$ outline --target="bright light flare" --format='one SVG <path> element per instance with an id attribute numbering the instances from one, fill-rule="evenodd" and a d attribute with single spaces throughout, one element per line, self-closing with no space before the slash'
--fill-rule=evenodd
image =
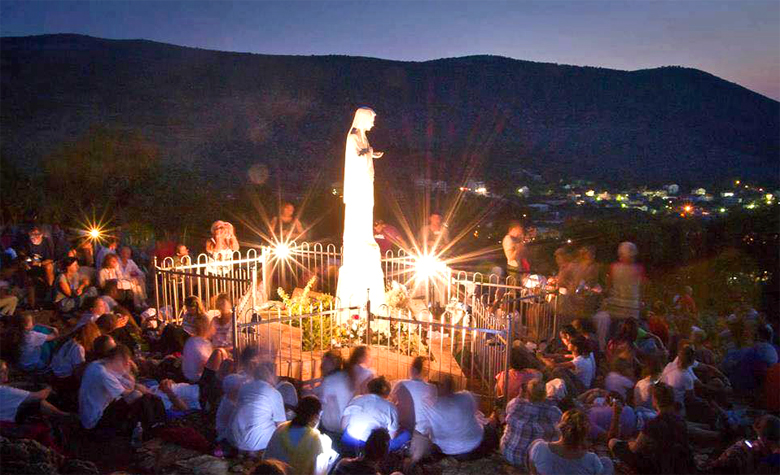
<path id="1" fill-rule="evenodd" d="M 433 279 L 444 274 L 447 268 L 446 264 L 435 255 L 431 254 L 421 254 L 415 257 L 415 278 L 419 281 L 425 281 Z"/>
<path id="2" fill-rule="evenodd" d="M 90 229 L 88 233 L 90 238 L 94 240 L 94 239 L 98 239 L 100 238 L 102 233 L 101 232 L 99 229 L 95 228 L 91 229 Z"/>
<path id="3" fill-rule="evenodd" d="M 290 257 L 291 253 L 290 245 L 286 242 L 279 242 L 274 245 L 272 249 L 274 254 L 277 259 L 282 260 L 286 260 Z"/>
<path id="4" fill-rule="evenodd" d="M 689 213 L 693 211 L 693 207 L 690 205 L 685 205 L 683 209 L 686 213 Z"/>

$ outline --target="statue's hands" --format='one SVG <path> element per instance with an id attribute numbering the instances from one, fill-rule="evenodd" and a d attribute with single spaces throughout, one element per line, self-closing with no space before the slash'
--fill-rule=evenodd
<path id="1" fill-rule="evenodd" d="M 365 155 L 373 155 L 373 148 L 371 147 L 367 147 L 369 148 L 361 149 L 359 153 L 360 156 Z"/>
<path id="2" fill-rule="evenodd" d="M 374 159 L 378 159 L 382 157 L 384 154 L 384 152 L 373 152 L 373 157 Z"/>

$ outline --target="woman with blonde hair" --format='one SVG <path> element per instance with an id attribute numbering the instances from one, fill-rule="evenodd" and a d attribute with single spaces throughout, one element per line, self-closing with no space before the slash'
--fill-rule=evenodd
<path id="1" fill-rule="evenodd" d="M 216 260 L 231 260 L 233 252 L 238 251 L 239 244 L 236 238 L 233 225 L 229 222 L 218 220 L 213 223 L 211 227 L 211 237 L 206 243 L 206 253 Z"/>
<path id="2" fill-rule="evenodd" d="M 528 467 L 531 474 L 536 475 L 572 474 L 609 475 L 613 473 L 612 461 L 607 458 L 598 456 L 586 449 L 586 440 L 590 429 L 587 414 L 577 409 L 573 409 L 564 413 L 558 426 L 561 436 L 556 442 L 549 442 L 539 439 L 531 444 L 528 454 Z"/>

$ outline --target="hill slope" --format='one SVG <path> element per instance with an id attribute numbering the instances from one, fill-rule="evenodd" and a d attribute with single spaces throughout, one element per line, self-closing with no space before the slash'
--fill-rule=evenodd
<path id="1" fill-rule="evenodd" d="M 43 158 L 65 142 L 76 140 L 96 126 L 139 131 L 159 148 L 166 160 L 226 180 L 244 180 L 251 164 L 262 163 L 273 169 L 290 170 L 308 177 L 324 171 L 327 179 L 339 179 L 344 138 L 356 106 L 369 105 L 379 113 L 372 141 L 376 148 L 387 151 L 384 172 L 399 175 L 427 174 L 430 178 L 460 180 L 470 173 L 476 178 L 506 178 L 519 167 L 555 177 L 578 177 L 617 181 L 702 183 L 734 177 L 778 177 L 780 173 L 780 103 L 699 70 L 671 67 L 630 72 L 527 62 L 485 55 L 423 62 L 401 62 L 342 56 L 312 57 L 273 56 L 209 51 L 151 42 L 106 40 L 76 35 L 1 38 L 0 138 L 3 160 L 32 172 Z"/>

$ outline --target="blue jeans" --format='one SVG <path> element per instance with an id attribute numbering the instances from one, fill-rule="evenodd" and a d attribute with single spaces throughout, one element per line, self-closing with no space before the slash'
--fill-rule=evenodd
<path id="1" fill-rule="evenodd" d="M 357 439 L 351 436 L 348 431 L 344 431 L 341 439 L 341 443 L 344 447 L 352 450 L 356 453 L 363 449 L 366 442 Z M 411 440 L 411 435 L 408 431 L 404 430 L 397 434 L 395 438 L 391 439 L 389 446 L 389 452 L 393 452 L 399 450 L 404 447 L 405 444 Z"/>

